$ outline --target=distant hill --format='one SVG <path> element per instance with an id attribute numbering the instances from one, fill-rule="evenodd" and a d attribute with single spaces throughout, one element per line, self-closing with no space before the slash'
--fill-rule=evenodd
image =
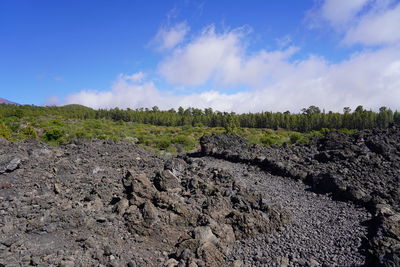
<path id="1" fill-rule="evenodd" d="M 20 105 L 14 102 L 12 102 L 6 99 L 2 98 L 0 98 L 0 104 L 9 104 Z"/>

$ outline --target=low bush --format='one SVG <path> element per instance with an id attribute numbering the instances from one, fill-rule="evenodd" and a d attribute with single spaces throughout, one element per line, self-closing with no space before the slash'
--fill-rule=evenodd
<path id="1" fill-rule="evenodd" d="M 8 140 L 11 140 L 12 135 L 12 131 L 9 129 L 7 125 L 2 122 L 0 122 L 0 137 L 4 138 Z"/>
<path id="2" fill-rule="evenodd" d="M 195 140 L 187 136 L 181 135 L 179 135 L 172 139 L 172 143 L 177 144 L 181 144 L 185 148 L 191 149 L 192 148 L 195 146 Z"/>
<path id="3" fill-rule="evenodd" d="M 53 120 L 52 122 L 51 120 L 51 125 L 54 126 L 60 126 L 58 127 L 64 126 L 64 123 L 60 122 L 62 121 L 57 120 Z"/>
<path id="4" fill-rule="evenodd" d="M 19 132 L 22 134 L 22 137 L 27 138 L 31 138 L 35 139 L 39 136 L 38 135 L 35 129 L 31 126 L 28 126 L 24 128 Z"/>
<path id="5" fill-rule="evenodd" d="M 157 140 L 156 145 L 157 148 L 161 150 L 166 150 L 171 144 L 170 140 L 166 139 L 167 138 L 164 138 Z"/>
<path id="6" fill-rule="evenodd" d="M 12 132 L 17 133 L 19 130 L 21 126 L 21 124 L 20 119 L 14 116 L 10 117 L 5 118 L 4 122 L 5 124 Z"/>
<path id="7" fill-rule="evenodd" d="M 64 135 L 64 131 L 61 129 L 57 127 L 53 127 L 49 129 L 46 129 L 44 135 L 44 136 L 47 141 L 59 141 Z"/>
<path id="8" fill-rule="evenodd" d="M 192 130 L 192 126 L 190 125 L 184 125 L 183 127 L 182 125 L 182 130 L 185 131 Z"/>
<path id="9" fill-rule="evenodd" d="M 350 134 L 352 134 L 357 132 L 359 131 L 355 129 L 351 129 L 343 128 L 338 131 L 345 133 Z"/>
<path id="10" fill-rule="evenodd" d="M 277 144 L 277 142 L 276 138 L 275 138 L 272 136 L 266 135 L 268 136 L 264 136 L 260 138 L 260 142 L 264 145 L 268 145 L 268 146 L 272 145 Z"/>
<path id="11" fill-rule="evenodd" d="M 90 139 L 92 137 L 88 132 L 81 130 L 76 132 L 75 132 L 74 136 L 76 137 L 74 138 L 81 139 Z"/>

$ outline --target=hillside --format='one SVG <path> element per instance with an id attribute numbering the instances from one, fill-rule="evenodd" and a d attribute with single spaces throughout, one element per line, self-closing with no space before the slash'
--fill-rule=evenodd
<path id="1" fill-rule="evenodd" d="M 19 105 L 17 103 L 9 101 L 9 100 L 2 98 L 0 98 L 0 104 L 10 104 Z"/>

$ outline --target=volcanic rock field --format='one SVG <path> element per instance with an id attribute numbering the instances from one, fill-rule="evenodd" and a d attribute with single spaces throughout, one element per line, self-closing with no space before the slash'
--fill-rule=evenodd
<path id="1" fill-rule="evenodd" d="M 400 126 L 393 126 L 387 129 L 361 131 L 350 135 L 338 132 L 331 132 L 306 144 L 275 147 L 250 146 L 244 139 L 235 135 L 215 135 L 202 137 L 198 152 L 170 158 L 161 157 L 132 143 L 99 140 L 75 142 L 55 147 L 33 140 L 13 144 L 0 138 L 0 266 L 198 266 L 400 266 Z"/>

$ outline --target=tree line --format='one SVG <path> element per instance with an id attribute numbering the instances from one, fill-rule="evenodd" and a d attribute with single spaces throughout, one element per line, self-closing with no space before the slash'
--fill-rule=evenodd
<path id="1" fill-rule="evenodd" d="M 52 115 L 70 119 L 107 119 L 117 121 L 121 120 L 126 121 L 163 126 L 182 126 L 186 125 L 197 126 L 220 127 L 236 127 L 259 128 L 282 129 L 303 132 L 308 132 L 314 130 L 320 130 L 324 128 L 333 129 L 357 129 L 386 128 L 392 123 L 400 123 L 400 112 L 391 110 L 390 108 L 382 107 L 377 112 L 364 109 L 363 106 L 357 106 L 353 112 L 350 107 L 345 107 L 341 113 L 331 111 L 327 112 L 323 111 L 317 106 L 312 106 L 302 109 L 300 113 L 280 112 L 265 112 L 237 114 L 233 112 L 225 112 L 215 111 L 210 108 L 203 109 L 191 108 L 182 108 L 166 110 L 161 110 L 156 106 L 150 109 L 146 108 L 132 109 L 121 109 L 117 108 L 96 110 L 80 105 L 52 106 L 44 107 L 40 106 L 26 105 L 21 106 L 0 104 L 0 118 L 6 119 L 12 117 L 20 118 Z"/>

